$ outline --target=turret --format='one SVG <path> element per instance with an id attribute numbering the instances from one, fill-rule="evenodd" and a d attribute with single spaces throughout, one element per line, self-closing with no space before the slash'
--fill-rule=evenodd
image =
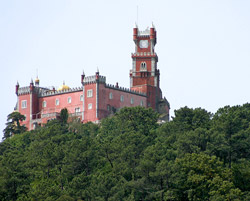
<path id="1" fill-rule="evenodd" d="M 30 86 L 30 92 L 33 92 L 34 86 L 33 79 L 31 79 Z"/>
<path id="2" fill-rule="evenodd" d="M 17 80 L 16 89 L 16 95 L 18 95 L 19 86 L 19 82 Z"/>
<path id="3" fill-rule="evenodd" d="M 85 79 L 85 74 L 83 70 L 83 74 L 81 76 L 81 82 L 83 85 L 84 77 Z"/>
<path id="4" fill-rule="evenodd" d="M 99 69 L 97 68 L 96 76 L 96 80 L 99 80 Z"/>
<path id="5" fill-rule="evenodd" d="M 138 28 L 137 24 L 135 24 L 135 28 L 133 28 L 133 40 L 136 41 L 137 39 L 138 32 Z"/>
<path id="6" fill-rule="evenodd" d="M 35 86 L 38 87 L 39 87 L 39 84 L 40 80 L 38 79 L 38 75 L 35 80 Z"/>
<path id="7" fill-rule="evenodd" d="M 152 25 L 150 29 L 150 40 L 152 40 L 155 46 L 156 42 L 156 30 L 152 22 Z"/>

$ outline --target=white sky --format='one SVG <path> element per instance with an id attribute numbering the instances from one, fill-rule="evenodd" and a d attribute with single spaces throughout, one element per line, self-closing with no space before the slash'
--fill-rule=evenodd
<path id="1" fill-rule="evenodd" d="M 93 75 L 98 67 L 101 75 L 107 76 L 107 83 L 114 84 L 118 81 L 120 86 L 129 87 L 129 71 L 132 65 L 131 54 L 134 50 L 134 44 L 132 38 L 132 29 L 137 18 L 137 4 L 139 8 L 138 19 L 139 29 L 144 30 L 154 22 L 158 35 L 156 49 L 159 59 L 158 66 L 160 70 L 161 88 L 171 105 L 171 117 L 175 110 L 185 106 L 192 107 L 201 107 L 214 113 L 219 108 L 228 105 L 236 105 L 245 103 L 250 100 L 250 81 L 250 0 L 128 0 L 124 1 L 114 0 L 36 0 L 0 0 L 0 66 L 1 70 L 0 77 L 1 90 L 0 109 L 0 138 L 5 127 L 7 115 L 12 112 L 16 103 L 15 86 L 18 79 L 21 87 L 29 85 L 31 78 L 35 79 L 37 68 L 41 86 L 60 86 L 64 80 L 71 87 L 80 86 L 80 76 L 84 68 L 85 75 Z"/>

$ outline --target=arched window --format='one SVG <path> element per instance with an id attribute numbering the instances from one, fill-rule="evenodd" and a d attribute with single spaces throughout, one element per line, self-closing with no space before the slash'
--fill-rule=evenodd
<path id="1" fill-rule="evenodd" d="M 141 71 L 146 71 L 147 69 L 146 62 L 142 62 L 141 65 Z"/>

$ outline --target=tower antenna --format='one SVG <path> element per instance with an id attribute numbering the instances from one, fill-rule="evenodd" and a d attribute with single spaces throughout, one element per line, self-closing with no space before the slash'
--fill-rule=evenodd
<path id="1" fill-rule="evenodd" d="M 139 6 L 137 4 L 137 26 L 139 23 L 138 16 L 139 10 Z"/>

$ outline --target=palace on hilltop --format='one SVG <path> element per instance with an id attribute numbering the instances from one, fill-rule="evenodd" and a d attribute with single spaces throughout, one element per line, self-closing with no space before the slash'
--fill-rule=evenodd
<path id="1" fill-rule="evenodd" d="M 130 71 L 130 88 L 125 88 L 118 85 L 111 85 L 106 83 L 106 77 L 99 74 L 98 69 L 95 75 L 87 76 L 83 73 L 81 76 L 81 87 L 71 88 L 63 83 L 63 85 L 57 89 L 53 88 L 51 89 L 40 86 L 38 76 L 35 80 L 34 84 L 32 80 L 29 86 L 20 87 L 18 82 L 16 88 L 16 92 L 18 99 L 16 109 L 27 118 L 21 123 L 24 125 L 30 130 L 34 129 L 37 125 L 42 125 L 53 119 L 60 118 L 60 112 L 63 108 L 67 108 L 69 113 L 69 118 L 75 118 L 84 123 L 89 121 L 97 123 L 102 119 L 113 114 L 123 107 L 132 107 L 137 106 L 150 107 L 160 113 L 161 120 L 165 121 L 169 121 L 169 111 L 170 107 L 169 103 L 165 97 L 162 97 L 162 92 L 160 88 L 160 72 L 157 67 L 158 57 L 155 51 L 156 39 L 156 30 L 154 26 L 143 31 L 139 30 L 137 26 L 133 29 L 133 38 L 135 45 L 135 51 L 132 55 L 132 68 Z"/>

